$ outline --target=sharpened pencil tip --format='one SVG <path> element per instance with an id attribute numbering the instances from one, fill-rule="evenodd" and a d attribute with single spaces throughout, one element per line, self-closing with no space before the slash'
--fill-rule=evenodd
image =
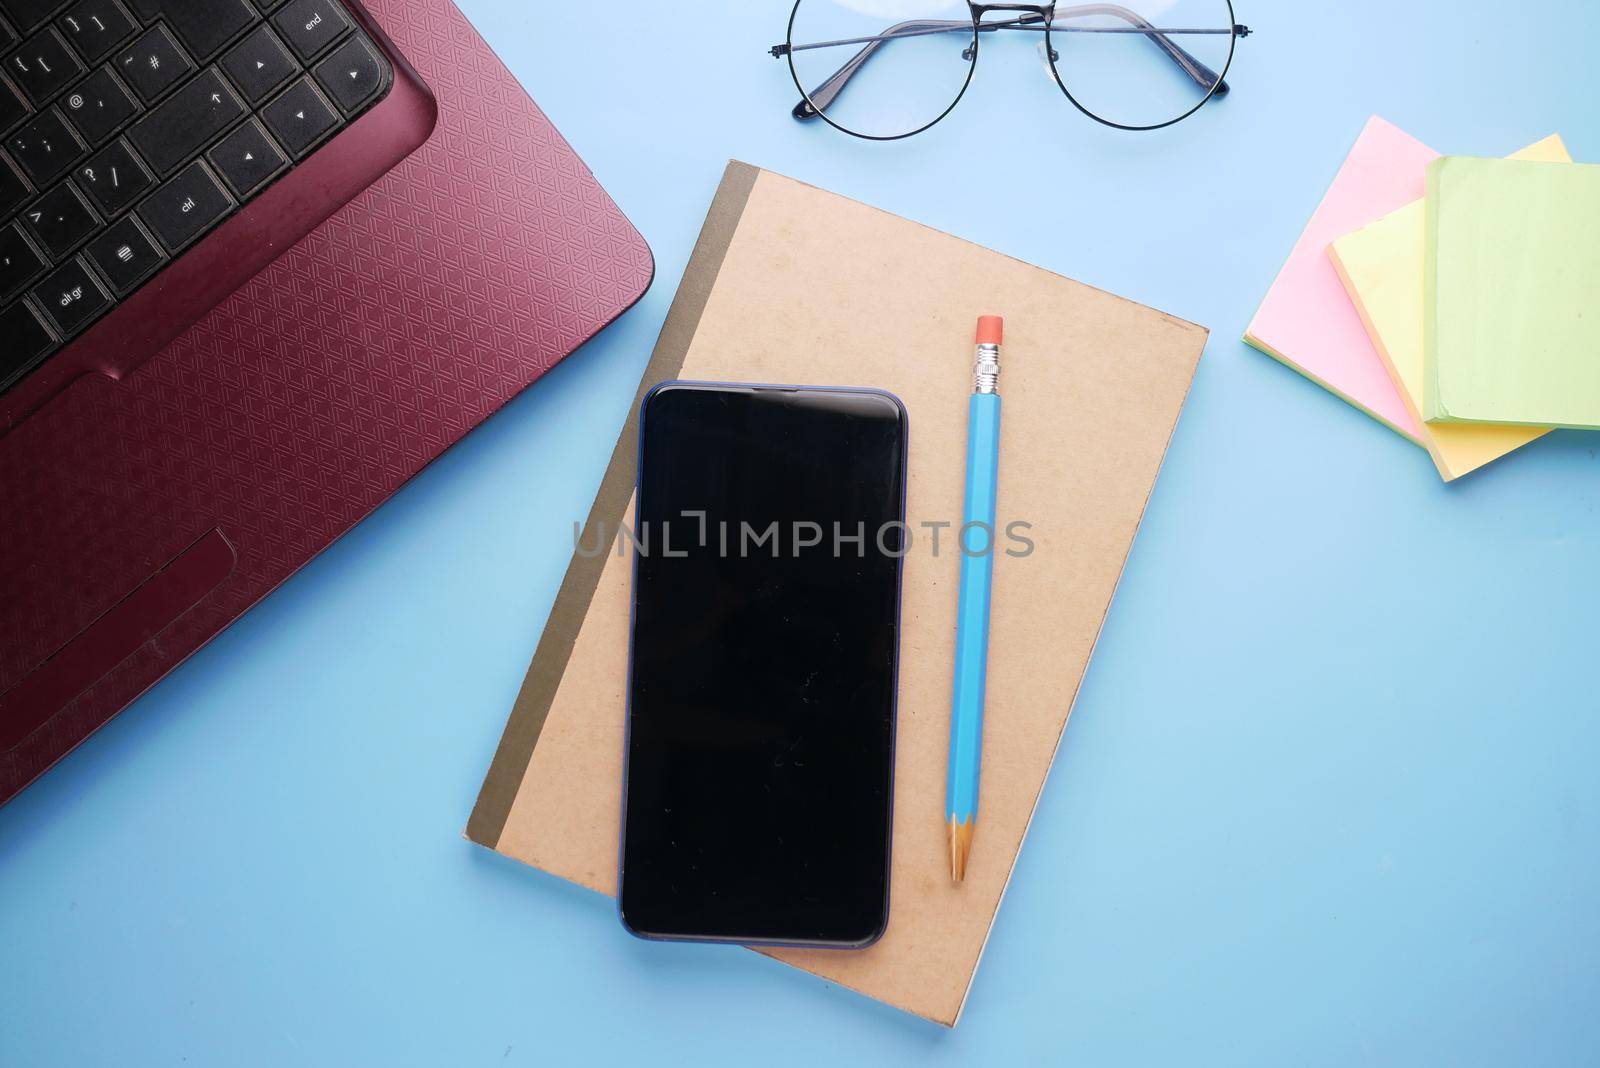
<path id="1" fill-rule="evenodd" d="M 950 849 L 952 882 L 960 882 L 964 880 L 974 829 L 972 821 L 962 822 L 952 819 L 950 823 Z"/>

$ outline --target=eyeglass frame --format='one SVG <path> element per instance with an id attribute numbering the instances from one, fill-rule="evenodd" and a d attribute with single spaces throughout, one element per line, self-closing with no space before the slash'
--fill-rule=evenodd
<path id="1" fill-rule="evenodd" d="M 819 91 L 831 88 L 820 107 L 804 85 L 794 64 L 794 52 L 820 45 L 796 46 L 793 41 L 794 25 L 804 0 L 796 0 L 788 23 L 785 42 L 768 50 L 774 58 L 786 58 L 793 82 L 803 98 L 790 113 L 799 122 L 818 117 L 838 131 L 857 138 L 874 141 L 895 141 L 921 134 L 944 119 L 960 104 L 975 75 L 982 34 L 1003 29 L 1033 29 L 1032 19 L 1018 18 L 1009 22 L 983 23 L 984 16 L 992 11 L 1025 13 L 1040 19 L 1052 77 L 1074 108 L 1091 120 L 1114 129 L 1136 132 L 1160 130 L 1190 117 L 1212 99 L 1220 99 L 1230 92 L 1225 78 L 1231 67 L 1238 39 L 1251 35 L 1250 27 L 1237 23 L 1232 0 L 1222 0 L 1228 10 L 1230 28 L 1204 32 L 1230 35 L 1229 58 L 1204 96 L 1192 108 L 1173 118 L 1157 124 L 1138 126 L 1114 122 L 1087 109 L 1069 90 L 1057 66 L 1059 54 L 1051 42 L 1052 25 L 1058 13 L 1056 4 L 989 3 L 967 0 L 972 20 L 972 40 L 962 56 L 970 62 L 967 76 L 959 92 L 946 109 L 925 125 L 898 135 L 871 135 L 850 129 L 829 117 L 824 110 L 880 46 L 895 37 L 951 32 L 965 25 L 954 20 L 906 20 L 873 37 L 826 43 L 865 43 L 865 47 L 818 86 Z M 1115 3 L 1075 5 L 1065 10 L 1070 13 L 1113 14 L 1135 27 L 1129 31 L 1064 30 L 1060 32 L 1138 32 L 1149 36 L 1190 78 L 1201 81 L 1199 72 L 1211 69 L 1148 23 L 1142 16 Z M 937 26 L 909 33 L 896 33 L 916 25 Z"/>

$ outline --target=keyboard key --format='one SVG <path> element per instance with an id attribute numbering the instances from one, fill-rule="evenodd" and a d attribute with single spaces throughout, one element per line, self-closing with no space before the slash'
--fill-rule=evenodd
<path id="1" fill-rule="evenodd" d="M 31 32 L 47 21 L 62 4 L 62 0 L 0 0 L 0 12 L 6 15 L 14 26 L 25 35 Z"/>
<path id="2" fill-rule="evenodd" d="M 107 218 L 114 217 L 155 186 L 154 179 L 124 141 L 120 139 L 91 158 L 73 173 L 77 183 Z"/>
<path id="3" fill-rule="evenodd" d="M 269 129 L 296 159 L 303 158 L 330 131 L 342 123 L 337 113 L 310 81 L 303 77 L 261 111 L 261 115 Z"/>
<path id="4" fill-rule="evenodd" d="M 349 18 L 335 0 L 293 0 L 273 18 L 274 25 L 302 60 L 308 60 L 333 43 L 350 28 Z"/>
<path id="5" fill-rule="evenodd" d="M 314 73 L 316 79 L 326 93 L 342 107 L 347 115 L 353 115 L 378 95 L 386 79 L 386 68 L 370 44 L 362 36 L 353 36 L 316 67 Z"/>
<path id="6" fill-rule="evenodd" d="M 245 0 L 130 0 L 131 5 L 146 23 L 164 17 L 193 55 L 205 62 L 233 38 L 256 20 L 255 12 Z"/>
<path id="7" fill-rule="evenodd" d="M 19 224 L 13 223 L 0 229 L 0 301 L 8 300 L 22 289 L 49 266 L 48 262 L 26 237 Z"/>
<path id="8" fill-rule="evenodd" d="M 166 177 L 197 155 L 203 146 L 245 114 L 244 105 L 215 68 L 208 68 L 151 112 L 129 130 L 128 139 L 159 176 Z"/>
<path id="9" fill-rule="evenodd" d="M 20 37 L 2 20 L 0 20 L 0 54 L 9 49 L 20 41 Z"/>
<path id="10" fill-rule="evenodd" d="M 222 67 L 252 106 L 258 106 L 264 99 L 298 73 L 300 68 L 282 43 L 266 24 L 262 24 L 222 59 Z"/>
<path id="11" fill-rule="evenodd" d="M 41 318 L 24 302 L 0 309 L 0 337 L 7 339 L 7 344 L 0 347 L 0 385 L 56 347 L 54 336 Z"/>
<path id="12" fill-rule="evenodd" d="M 6 60 L 5 71 L 22 89 L 36 107 L 45 104 L 80 75 L 86 69 L 58 34 L 52 29 L 27 42 Z"/>
<path id="13" fill-rule="evenodd" d="M 214 167 L 231 186 L 236 196 L 243 202 L 288 165 L 286 155 L 254 119 L 232 133 L 208 153 L 208 158 Z"/>
<path id="14" fill-rule="evenodd" d="M 32 111 L 18 92 L 5 77 L 0 77 L 0 133 L 24 119 Z"/>
<path id="15" fill-rule="evenodd" d="M 147 103 L 152 103 L 171 87 L 195 69 L 194 65 L 178 46 L 164 26 L 157 26 L 143 35 L 128 49 L 118 54 L 115 67 L 122 76 Z"/>
<path id="16" fill-rule="evenodd" d="M 109 294 L 80 257 L 60 268 L 32 290 L 30 294 L 51 320 L 58 334 L 68 338 L 95 317 L 110 304 Z"/>
<path id="17" fill-rule="evenodd" d="M 226 216 L 233 206 L 233 200 L 203 162 L 196 161 L 150 196 L 139 208 L 137 213 L 152 233 L 160 239 L 169 252 L 176 253 Z"/>
<path id="18" fill-rule="evenodd" d="M 90 260 L 110 282 L 119 295 L 126 295 L 158 269 L 166 259 L 165 253 L 132 215 L 113 225 L 113 226 L 89 245 L 85 251 Z"/>
<path id="19" fill-rule="evenodd" d="M 31 195 L 31 191 L 26 182 L 4 154 L 0 152 L 0 218 L 7 217 Z"/>
<path id="20" fill-rule="evenodd" d="M 85 153 L 86 147 L 66 123 L 57 110 L 53 108 L 37 116 L 6 140 L 5 147 L 36 187 L 48 185 L 65 172 Z"/>
<path id="21" fill-rule="evenodd" d="M 92 73 L 61 101 L 66 115 L 75 127 L 92 146 L 102 144 L 124 124 L 141 110 L 141 106 L 107 66 Z"/>
<path id="22" fill-rule="evenodd" d="M 46 192 L 23 213 L 22 221 L 38 244 L 58 263 L 98 228 L 100 220 L 81 193 L 69 181 Z"/>
<path id="23" fill-rule="evenodd" d="M 89 64 L 96 63 L 107 57 L 115 48 L 138 30 L 138 25 L 115 0 L 80 0 L 69 8 L 57 22 L 57 27 Z"/>

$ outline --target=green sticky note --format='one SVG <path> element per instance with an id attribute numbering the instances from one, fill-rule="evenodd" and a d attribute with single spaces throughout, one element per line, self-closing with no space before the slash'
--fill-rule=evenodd
<path id="1" fill-rule="evenodd" d="M 1447 157 L 1430 164 L 1426 182 L 1425 337 L 1424 415 L 1429 422 L 1482 422 L 1600 428 L 1600 165 Z"/>

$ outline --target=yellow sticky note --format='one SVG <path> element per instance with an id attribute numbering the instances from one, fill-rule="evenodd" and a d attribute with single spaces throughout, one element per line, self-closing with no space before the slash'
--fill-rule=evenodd
<path id="1" fill-rule="evenodd" d="M 1425 254 L 1425 203 L 1420 199 L 1334 241 L 1329 247 L 1329 256 L 1358 311 L 1369 336 L 1413 417 L 1422 426 L 1422 439 L 1444 480 L 1451 481 L 1549 432 L 1549 428 L 1498 424 L 1428 423 L 1422 421 L 1424 386 L 1424 330 L 1423 277 Z M 1513 155 L 1513 159 L 1552 162 L 1572 161 L 1560 136 L 1553 135 Z"/>

